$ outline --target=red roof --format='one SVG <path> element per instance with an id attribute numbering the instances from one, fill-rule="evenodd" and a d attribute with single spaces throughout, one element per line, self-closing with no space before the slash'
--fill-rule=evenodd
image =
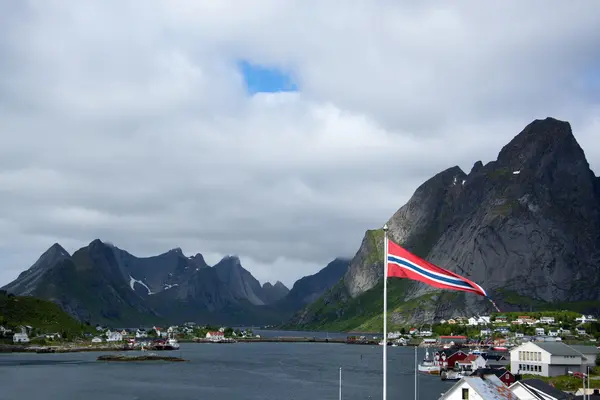
<path id="1" fill-rule="evenodd" d="M 222 332 L 207 332 L 212 336 L 223 335 L 224 337 L 224 333 Z"/>
<path id="2" fill-rule="evenodd" d="M 440 339 L 467 339 L 467 336 L 440 336 Z"/>

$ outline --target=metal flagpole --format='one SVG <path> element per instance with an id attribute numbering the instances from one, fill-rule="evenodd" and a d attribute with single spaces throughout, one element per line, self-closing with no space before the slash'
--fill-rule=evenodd
<path id="1" fill-rule="evenodd" d="M 418 346 L 415 346 L 415 366 L 414 385 L 414 399 L 417 400 L 417 362 Z"/>
<path id="2" fill-rule="evenodd" d="M 339 371 L 339 400 L 342 400 L 342 369 L 340 366 Z"/>
<path id="3" fill-rule="evenodd" d="M 388 261 L 387 263 L 388 255 L 388 239 L 387 237 L 388 227 L 386 223 L 383 227 L 384 235 L 384 266 L 383 277 L 384 281 L 383 294 L 383 400 L 387 400 L 387 276 L 388 272 L 387 269 Z"/>

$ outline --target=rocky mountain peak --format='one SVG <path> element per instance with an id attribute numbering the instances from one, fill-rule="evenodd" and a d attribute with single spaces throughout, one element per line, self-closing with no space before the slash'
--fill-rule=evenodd
<path id="1" fill-rule="evenodd" d="M 583 161 L 587 164 L 583 151 L 573 135 L 570 123 L 552 118 L 547 118 L 543 120 L 535 120 L 528 125 L 499 152 L 497 164 L 501 167 L 511 167 L 517 170 L 522 169 L 536 170 L 546 164 L 550 163 L 551 159 L 559 159 L 576 163 Z"/>
<path id="2" fill-rule="evenodd" d="M 279 289 L 289 290 L 286 285 L 284 285 L 281 281 L 277 281 L 273 287 Z"/>
<path id="3" fill-rule="evenodd" d="M 478 160 L 480 161 L 475 162 L 469 174 L 470 175 L 476 174 L 484 168 L 482 161 Z"/>

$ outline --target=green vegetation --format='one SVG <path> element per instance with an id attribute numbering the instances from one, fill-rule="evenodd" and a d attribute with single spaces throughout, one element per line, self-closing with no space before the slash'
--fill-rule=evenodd
<path id="1" fill-rule="evenodd" d="M 535 312 L 548 311 L 560 311 L 564 310 L 571 311 L 578 314 L 573 319 L 580 316 L 585 313 L 586 314 L 595 309 L 600 311 L 600 301 L 586 301 L 562 303 L 552 303 L 522 295 L 510 290 L 502 289 L 497 289 L 497 291 L 501 296 L 505 303 L 521 307 L 523 309 L 528 308 Z M 520 315 L 525 314 L 532 315 L 536 313 L 524 312 L 514 313 Z"/>
<path id="2" fill-rule="evenodd" d="M 578 377 L 567 375 L 552 377 L 547 377 L 536 375 L 523 375 L 523 379 L 539 379 L 549 384 L 551 384 L 558 389 L 564 391 L 575 392 L 583 387 L 583 379 Z"/>
<path id="3" fill-rule="evenodd" d="M 308 308 L 308 313 L 319 317 L 313 318 L 315 322 L 295 328 L 312 330 L 348 331 L 352 330 L 371 331 L 380 331 L 382 323 L 381 318 L 383 306 L 383 281 L 357 298 L 351 299 L 343 286 L 343 282 L 339 282 L 328 294 L 320 298 Z M 419 303 L 404 303 L 406 292 L 413 282 L 403 279 L 393 279 L 388 281 L 388 309 L 393 311 L 402 307 L 411 308 L 417 308 Z"/>
<path id="4" fill-rule="evenodd" d="M 20 326 L 31 326 L 36 333 L 60 333 L 63 338 L 67 338 L 88 332 L 92 332 L 92 327 L 81 323 L 73 318 L 62 310 L 59 306 L 49 301 L 39 299 L 25 296 L 24 297 L 8 294 L 4 291 L 0 291 L 0 324 L 9 329 L 15 330 Z"/>

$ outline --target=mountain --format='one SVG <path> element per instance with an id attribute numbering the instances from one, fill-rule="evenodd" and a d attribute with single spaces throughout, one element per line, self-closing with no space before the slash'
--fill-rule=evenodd
<path id="1" fill-rule="evenodd" d="M 324 268 L 315 274 L 301 278 L 295 283 L 289 293 L 279 304 L 283 307 L 293 310 L 297 310 L 315 301 L 340 280 L 348 270 L 350 259 L 336 258 Z"/>
<path id="2" fill-rule="evenodd" d="M 284 302 L 290 291 L 281 283 L 261 285 L 242 265 L 239 257 L 227 256 L 212 267 L 208 266 L 201 254 L 187 257 L 177 248 L 156 256 L 143 258 L 137 257 L 111 244 L 96 239 L 71 255 L 57 243 L 52 246 L 26 271 L 20 274 L 18 278 L 3 288 L 12 294 L 32 296 L 53 301 L 79 320 L 93 323 L 127 325 L 152 324 L 190 321 L 234 325 L 250 325 L 279 323 L 307 303 L 295 300 L 298 295 L 296 290 L 292 301 Z M 313 284 L 311 291 L 320 290 L 319 295 L 330 286 L 329 273 L 319 275 L 324 280 L 319 290 L 319 284 Z M 341 277 L 341 273 L 336 276 L 336 281 Z"/>
<path id="3" fill-rule="evenodd" d="M 267 281 L 262 287 L 263 295 L 267 304 L 272 304 L 278 301 L 287 296 L 290 291 L 282 282 L 278 281 L 273 285 Z"/>
<path id="4" fill-rule="evenodd" d="M 497 160 L 484 164 L 478 160 L 468 174 L 456 166 L 439 173 L 421 185 L 407 203 L 388 220 L 390 238 L 414 253 L 438 265 L 470 278 L 484 287 L 503 311 L 568 308 L 578 311 L 599 312 L 600 305 L 600 178 L 594 176 L 568 122 L 549 118 L 533 121 L 500 151 Z M 296 314 L 287 326 L 310 329 L 381 329 L 383 250 L 383 232 L 379 230 L 367 231 L 361 245 L 344 277 L 318 300 Z M 473 294 L 438 290 L 417 282 L 390 278 L 388 292 L 391 326 L 428 322 L 460 315 L 469 315 L 493 311 L 490 302 Z"/>

